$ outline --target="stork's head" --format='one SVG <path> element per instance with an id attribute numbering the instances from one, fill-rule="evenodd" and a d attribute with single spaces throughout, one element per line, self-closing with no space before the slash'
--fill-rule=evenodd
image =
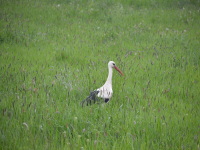
<path id="1" fill-rule="evenodd" d="M 117 67 L 114 61 L 109 61 L 108 66 L 109 68 L 113 68 L 117 70 L 122 76 L 124 75 L 121 70 Z"/>

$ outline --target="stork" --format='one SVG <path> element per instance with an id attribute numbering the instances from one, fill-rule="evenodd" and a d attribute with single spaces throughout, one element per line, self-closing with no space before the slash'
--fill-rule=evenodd
<path id="1" fill-rule="evenodd" d="M 103 99 L 105 103 L 108 103 L 111 98 L 113 94 L 112 86 L 112 82 L 113 68 L 117 70 L 122 76 L 124 75 L 121 70 L 117 67 L 114 61 L 109 61 L 108 64 L 108 76 L 106 81 L 104 85 L 101 87 L 91 92 L 89 96 L 84 100 L 81 103 L 82 107 L 86 101 L 86 103 L 87 105 L 92 103 L 93 101 L 93 103 L 98 102 L 101 100 L 99 99 Z"/>

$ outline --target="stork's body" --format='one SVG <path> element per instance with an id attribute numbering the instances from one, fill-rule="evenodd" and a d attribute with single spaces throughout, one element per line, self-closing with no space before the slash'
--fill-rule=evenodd
<path id="1" fill-rule="evenodd" d="M 86 99 L 82 101 L 82 106 L 86 101 L 87 103 L 87 105 L 92 103 L 93 102 L 99 101 L 99 98 L 103 99 L 107 104 L 111 98 L 113 93 L 112 86 L 112 82 L 113 68 L 117 70 L 122 76 L 123 74 L 119 68 L 117 67 L 113 61 L 109 61 L 108 66 L 108 76 L 106 81 L 105 84 L 101 87 L 97 89 L 90 93 L 90 96 L 86 98 Z"/>

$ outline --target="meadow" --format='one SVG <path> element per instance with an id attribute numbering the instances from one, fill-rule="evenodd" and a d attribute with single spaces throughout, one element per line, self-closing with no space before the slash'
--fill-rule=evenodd
<path id="1" fill-rule="evenodd" d="M 95 149 L 116 150 L 121 149 L 145 150 L 168 149 L 173 150 L 184 149 L 200 150 L 200 46 L 200 0 L 90 0 L 0 0 L 0 135 L 0 149 L 25 150 L 30 149 L 45 150 L 80 149 L 91 150 Z M 115 61 L 117 65 L 126 76 L 120 76 L 115 70 L 113 76 L 113 97 L 108 104 L 96 104 L 82 108 L 80 102 L 88 96 L 91 91 L 98 88 L 104 84 L 108 74 L 107 63 L 111 60 Z"/>

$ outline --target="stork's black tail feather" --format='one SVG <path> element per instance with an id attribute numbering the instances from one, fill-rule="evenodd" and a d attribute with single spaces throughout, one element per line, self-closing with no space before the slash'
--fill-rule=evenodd
<path id="1" fill-rule="evenodd" d="M 91 103 L 95 103 L 99 101 L 99 97 L 98 99 L 97 94 L 100 92 L 98 91 L 92 91 L 88 97 L 81 102 L 82 108 L 86 102 L 86 104 L 87 106 L 93 104 Z"/>

